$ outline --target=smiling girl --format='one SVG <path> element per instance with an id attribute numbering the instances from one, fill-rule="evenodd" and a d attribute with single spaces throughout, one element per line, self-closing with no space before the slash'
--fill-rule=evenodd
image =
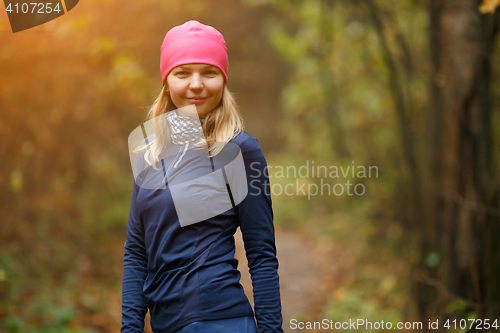
<path id="1" fill-rule="evenodd" d="M 278 270 L 271 198 L 269 194 L 269 181 L 264 171 L 267 165 L 258 141 L 243 130 L 243 122 L 236 103 L 227 87 L 228 58 L 226 44 L 222 34 L 214 28 L 195 21 L 189 21 L 168 31 L 162 45 L 160 68 L 162 76 L 163 88 L 149 111 L 148 120 L 157 120 L 167 113 L 170 125 L 184 130 L 169 146 L 178 153 L 163 159 L 161 145 L 151 136 L 140 149 L 143 164 L 141 176 L 152 170 L 164 170 L 163 185 L 157 188 L 147 188 L 135 178 L 125 244 L 122 297 L 122 332 L 144 332 L 144 318 L 149 307 L 152 328 L 155 333 L 272 333 L 283 332 Z M 241 230 L 253 286 L 254 310 L 250 304 L 239 281 L 238 261 L 234 257 L 235 251 L 234 234 L 239 226 Z M 187 149 L 196 142 L 190 133 L 199 126 L 206 145 L 207 160 L 202 157 L 203 153 Z M 180 117 L 177 109 L 195 106 L 199 119 Z M 186 170 L 198 174 L 207 165 L 202 177 L 186 179 Z M 228 155 L 241 157 L 241 164 L 224 161 Z M 186 223 L 183 218 L 191 213 L 202 217 Z M 237 154 L 228 154 L 228 147 L 236 147 Z M 227 166 L 231 163 L 238 166 L 235 173 Z M 241 171 L 243 183 L 237 178 Z"/>
<path id="2" fill-rule="evenodd" d="M 174 68 L 167 78 L 167 85 L 171 90 L 166 92 L 170 94 L 173 104 L 180 108 L 189 104 L 196 104 L 199 117 L 203 117 L 216 108 L 222 99 L 222 95 L 224 84 L 224 77 L 220 69 L 213 65 L 199 64 L 187 64 Z"/>

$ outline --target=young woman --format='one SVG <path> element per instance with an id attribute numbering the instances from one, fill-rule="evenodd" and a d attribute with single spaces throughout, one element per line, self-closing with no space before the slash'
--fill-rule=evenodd
<path id="1" fill-rule="evenodd" d="M 269 181 L 266 170 L 267 164 L 257 140 L 243 130 L 243 123 L 236 104 L 227 87 L 228 58 L 226 44 L 222 34 L 214 28 L 195 21 L 189 21 L 170 30 L 166 35 L 161 48 L 161 69 L 163 89 L 150 110 L 148 117 L 155 134 L 148 133 L 152 128 L 141 125 L 142 144 L 135 150 L 134 183 L 125 245 L 122 298 L 122 332 L 144 332 L 144 318 L 149 307 L 152 328 L 155 333 L 269 333 L 283 332 L 278 269 Z M 235 249 L 234 234 L 239 226 L 241 230 L 253 285 L 254 310 L 250 304 L 239 281 L 238 261 L 234 257 Z M 193 109 L 197 115 L 189 114 Z"/>

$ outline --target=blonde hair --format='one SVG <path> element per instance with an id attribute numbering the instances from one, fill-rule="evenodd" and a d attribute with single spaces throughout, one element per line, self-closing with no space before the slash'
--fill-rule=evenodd
<path id="1" fill-rule="evenodd" d="M 206 148 L 209 156 L 214 156 L 218 154 L 230 140 L 244 130 L 243 120 L 238 107 L 237 103 L 225 84 L 224 84 L 221 101 L 216 108 L 204 116 L 204 121 L 202 127 L 204 135 L 195 145 Z M 144 157 L 145 161 L 156 170 L 159 170 L 156 166 L 160 159 L 159 157 L 161 153 L 171 142 L 169 132 L 169 128 L 161 115 L 177 109 L 167 91 L 166 83 L 162 88 L 160 93 L 148 111 L 147 121 L 152 120 L 155 133 L 155 138 L 145 145 L 140 146 L 134 150 L 135 153 L 145 150 Z"/>

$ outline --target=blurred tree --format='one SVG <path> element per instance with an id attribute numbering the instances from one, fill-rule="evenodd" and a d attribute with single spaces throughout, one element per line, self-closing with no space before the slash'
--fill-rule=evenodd
<path id="1" fill-rule="evenodd" d="M 500 14 L 483 15 L 478 11 L 479 2 L 464 0 L 442 1 L 430 0 L 429 5 L 429 46 L 432 69 L 429 84 L 429 100 L 425 157 L 423 166 L 425 218 L 418 222 L 421 259 L 416 275 L 421 283 L 416 285 L 415 294 L 422 318 L 427 318 L 434 313 L 441 318 L 465 318 L 459 310 L 474 311 L 477 318 L 497 318 L 500 314 L 500 248 L 497 236 L 500 231 L 498 201 L 498 178 L 494 171 L 493 156 L 495 152 L 492 134 L 492 58 L 497 34 L 500 28 Z"/>

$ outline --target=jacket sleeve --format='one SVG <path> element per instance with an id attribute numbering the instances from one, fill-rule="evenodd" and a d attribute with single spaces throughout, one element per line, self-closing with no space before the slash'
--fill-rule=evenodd
<path id="1" fill-rule="evenodd" d="M 124 260 L 122 290 L 122 322 L 121 333 L 133 333 L 144 332 L 144 321 L 147 311 L 147 307 L 143 292 L 143 287 L 147 274 L 147 260 L 143 228 L 142 228 L 136 204 L 136 200 L 139 187 L 134 180 L 134 185 L 131 202 L 128 223 L 126 239 L 124 246 Z"/>
<path id="2" fill-rule="evenodd" d="M 254 309 L 256 316 L 259 333 L 282 333 L 282 321 L 280 290 L 278 270 L 279 265 L 276 255 L 275 236 L 269 178 L 267 172 L 267 164 L 259 144 L 255 138 L 251 137 L 241 144 L 241 149 L 244 162 L 248 185 L 248 194 L 237 207 L 242 235 L 252 281 L 254 298 Z"/>

